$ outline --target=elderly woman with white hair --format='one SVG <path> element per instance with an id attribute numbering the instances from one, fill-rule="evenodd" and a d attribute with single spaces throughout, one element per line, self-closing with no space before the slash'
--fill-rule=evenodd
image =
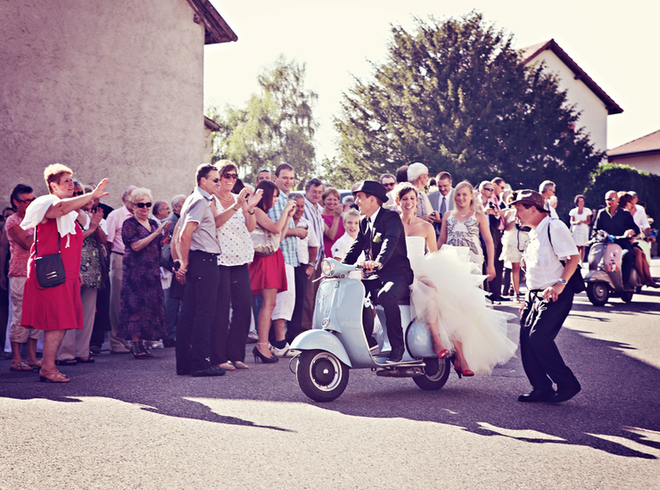
<path id="1" fill-rule="evenodd" d="M 427 222 L 432 223 L 441 223 L 441 218 L 438 212 L 433 209 L 430 201 L 425 192 L 425 189 L 429 180 L 429 171 L 427 166 L 419 162 L 417 162 L 410 165 L 407 170 L 408 182 L 414 186 L 418 193 L 417 216 Z"/>
<path id="2" fill-rule="evenodd" d="M 148 217 L 153 201 L 150 190 L 143 188 L 135 188 L 128 197 L 133 209 L 133 216 L 125 220 L 122 226 L 122 237 L 125 247 L 123 262 L 120 308 L 120 321 L 116 336 L 132 341 L 131 352 L 136 359 L 154 357 L 146 349 L 143 340 L 156 340 L 167 337 L 167 323 L 159 269 L 161 248 L 171 225 L 171 221 L 165 221 L 159 225 L 155 220 Z"/>

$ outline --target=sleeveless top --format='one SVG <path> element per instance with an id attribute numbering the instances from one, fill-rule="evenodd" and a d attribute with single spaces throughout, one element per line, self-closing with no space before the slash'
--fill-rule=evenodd
<path id="1" fill-rule="evenodd" d="M 453 246 L 469 248 L 469 256 L 471 261 L 479 265 L 483 264 L 483 253 L 480 240 L 479 231 L 479 223 L 474 213 L 462 222 L 456 219 L 452 213 L 447 220 L 447 244 Z"/>

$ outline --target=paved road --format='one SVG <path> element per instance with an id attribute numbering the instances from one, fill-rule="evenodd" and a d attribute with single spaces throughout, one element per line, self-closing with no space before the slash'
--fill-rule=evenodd
<path id="1" fill-rule="evenodd" d="M 519 404 L 515 397 L 529 389 L 518 358 L 496 369 L 492 376 L 458 380 L 454 374 L 439 392 L 423 392 L 409 379 L 377 378 L 369 371 L 352 371 L 347 391 L 334 403 L 314 404 L 301 393 L 286 361 L 267 366 L 249 361 L 251 370 L 228 373 L 225 377 L 198 379 L 174 375 L 174 350 L 158 350 L 153 361 L 101 354 L 96 363 L 61 369 L 73 378 L 67 385 L 38 384 L 36 374 L 9 373 L 9 361 L 0 361 L 0 489 L 65 488 L 69 489 L 318 488 L 374 488 L 557 489 L 660 488 L 660 292 L 650 291 L 638 296 L 628 305 L 616 300 L 602 308 L 595 308 L 580 294 L 558 342 L 568 364 L 574 369 L 585 389 L 574 399 L 560 406 Z M 660 276 L 660 261 L 654 260 L 654 276 Z"/>

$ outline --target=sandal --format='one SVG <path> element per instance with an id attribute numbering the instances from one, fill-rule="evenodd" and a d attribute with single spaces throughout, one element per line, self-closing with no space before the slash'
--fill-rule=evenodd
<path id="1" fill-rule="evenodd" d="M 42 361 L 40 360 L 38 360 L 34 363 L 26 363 L 34 370 L 38 370 L 40 369 L 42 365 Z"/>
<path id="2" fill-rule="evenodd" d="M 87 359 L 84 359 L 80 357 L 77 357 L 75 358 L 78 363 L 94 363 L 95 361 L 95 360 L 90 354 Z"/>
<path id="3" fill-rule="evenodd" d="M 139 347 L 143 354 L 145 358 L 153 358 L 154 356 L 146 347 L 143 341 L 139 346 Z"/>
<path id="4" fill-rule="evenodd" d="M 74 358 L 69 358 L 71 359 L 56 360 L 55 363 L 58 366 L 73 366 L 77 365 L 77 360 Z"/>
<path id="5" fill-rule="evenodd" d="M 23 372 L 32 371 L 33 369 L 31 366 L 22 362 L 18 362 L 20 363 L 12 363 L 10 366 L 10 371 L 19 372 Z"/>
<path id="6" fill-rule="evenodd" d="M 70 380 L 67 376 L 62 373 L 58 371 L 50 372 L 46 372 L 40 369 L 39 374 L 40 378 L 40 382 L 63 383 L 70 382 Z"/>
<path id="7" fill-rule="evenodd" d="M 132 343 L 130 350 L 130 351 L 136 359 L 144 359 L 148 357 L 146 351 L 145 351 L 139 347 L 142 347 L 137 343 Z"/>
<path id="8" fill-rule="evenodd" d="M 241 361 L 227 361 L 230 363 L 234 365 L 236 369 L 249 369 L 249 366 L 243 362 Z"/>

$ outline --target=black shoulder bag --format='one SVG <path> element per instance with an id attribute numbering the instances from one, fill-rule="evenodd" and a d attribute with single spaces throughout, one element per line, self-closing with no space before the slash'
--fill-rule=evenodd
<path id="1" fill-rule="evenodd" d="M 63 262 L 61 256 L 60 238 L 59 231 L 57 232 L 58 240 L 58 253 L 41 257 L 38 256 L 37 247 L 37 225 L 34 236 L 36 273 L 38 284 L 43 288 L 47 288 L 59 286 L 65 282 L 66 278 Z"/>
<path id="2" fill-rule="evenodd" d="M 586 290 L 585 285 L 583 277 L 582 278 L 580 263 L 571 277 L 567 282 L 566 287 L 571 289 L 574 294 L 578 294 Z M 553 248 L 550 230 L 550 222 L 548 225 L 548 236 L 550 244 Z M 566 263 L 560 260 L 564 268 Z"/>

